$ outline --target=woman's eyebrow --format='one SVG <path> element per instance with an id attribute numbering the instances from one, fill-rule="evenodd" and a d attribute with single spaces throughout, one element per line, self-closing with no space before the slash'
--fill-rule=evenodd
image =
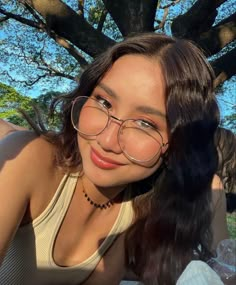
<path id="1" fill-rule="evenodd" d="M 99 87 L 109 94 L 111 96 L 117 99 L 118 97 L 116 93 L 109 87 L 103 83 L 100 82 L 98 85 L 98 87 Z"/>
<path id="2" fill-rule="evenodd" d="M 165 114 L 159 110 L 149 106 L 139 106 L 135 108 L 137 111 L 142 112 L 147 114 L 156 115 L 165 119 L 166 119 L 166 114 Z M 118 99 L 118 95 L 109 87 L 105 84 L 100 82 L 98 85 L 98 87 L 99 87 L 109 94 L 112 97 L 116 99 Z"/>
<path id="3" fill-rule="evenodd" d="M 166 119 L 166 114 L 165 114 L 159 110 L 155 108 L 148 106 L 139 106 L 135 109 L 138 109 L 136 110 L 147 114 L 156 115 L 161 117 L 165 119 Z"/>

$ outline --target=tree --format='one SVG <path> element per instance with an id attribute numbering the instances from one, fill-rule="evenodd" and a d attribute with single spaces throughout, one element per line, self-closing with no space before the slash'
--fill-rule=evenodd
<path id="1" fill-rule="evenodd" d="M 62 86 L 70 86 L 69 90 L 76 84 L 80 75 L 84 68 L 94 57 L 102 52 L 116 41 L 120 40 L 130 34 L 150 31 L 162 32 L 182 38 L 186 38 L 192 40 L 204 50 L 211 61 L 217 76 L 215 83 L 219 94 L 232 94 L 229 105 L 233 106 L 236 80 L 236 67 L 235 63 L 236 53 L 236 0 L 119 0 L 0 0 L 0 26 L 2 30 L 0 34 L 0 48 L 1 66 L 0 80 L 10 85 L 24 93 L 34 90 L 39 94 L 37 90 L 41 90 L 40 94 L 44 94 L 51 90 L 68 91 Z M 221 120 L 223 125 L 230 128 L 235 128 L 234 121 L 235 110 L 231 109 L 231 114 Z M 226 84 L 221 85 L 226 82 L 230 82 L 232 89 Z M 220 88 L 225 85 L 228 88 Z"/>
<path id="2" fill-rule="evenodd" d="M 25 84 L 31 86 L 37 82 L 42 81 L 51 77 L 58 78 L 66 78 L 72 81 L 76 81 L 81 71 L 91 59 L 102 52 L 116 41 L 132 33 L 151 31 L 165 32 L 178 37 L 183 37 L 194 41 L 207 52 L 208 56 L 212 57 L 212 63 L 217 75 L 216 86 L 229 79 L 236 73 L 236 67 L 233 59 L 236 55 L 235 39 L 236 35 L 236 16 L 234 0 L 147 0 L 69 0 L 17 0 L 11 1 L 1 0 L 0 12 L 2 16 L 0 21 L 8 37 L 0 42 L 1 46 L 2 58 L 8 60 L 18 56 L 18 61 L 23 63 L 21 67 L 22 76 L 18 75 L 13 78 L 15 62 L 11 61 L 11 67 L 2 74 L 12 82 Z M 217 12 L 221 8 L 221 13 Z M 28 71 L 31 66 L 31 72 Z"/>
<path id="3" fill-rule="evenodd" d="M 48 116 L 49 112 L 49 108 L 54 98 L 62 94 L 58 92 L 50 92 L 41 95 L 36 98 L 32 98 L 19 93 L 13 88 L 2 83 L 0 83 L 0 118 L 8 121 L 12 123 L 17 125 L 22 126 L 29 128 L 29 125 L 22 115 L 21 116 L 20 110 L 22 110 L 26 113 L 29 118 L 35 122 L 37 122 L 39 119 L 43 121 L 45 125 L 48 129 L 54 129 L 59 127 L 60 121 L 56 112 L 54 119 L 53 119 Z M 40 118 L 38 117 L 37 110 L 40 111 Z"/>
<path id="4" fill-rule="evenodd" d="M 31 104 L 33 100 L 29 97 L 20 95 L 14 88 L 13 88 L 2 83 L 0 83 L 0 118 L 2 119 L 6 119 L 11 122 L 18 125 L 22 126 L 26 126 L 26 123 L 17 110 L 18 109 L 24 109 L 31 117 L 33 112 Z"/>
<path id="5" fill-rule="evenodd" d="M 236 109 L 234 106 L 234 113 L 230 115 L 228 115 L 223 118 L 221 122 L 222 126 L 223 126 L 229 129 L 235 134 L 236 134 Z"/>

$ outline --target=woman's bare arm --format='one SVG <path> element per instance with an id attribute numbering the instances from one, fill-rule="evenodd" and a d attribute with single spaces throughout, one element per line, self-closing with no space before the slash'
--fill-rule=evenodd
<path id="1" fill-rule="evenodd" d="M 12 132 L 20 130 L 27 130 L 24 127 L 18 126 L 6 121 L 2 119 L 0 119 L 0 139 L 4 138 L 7 135 Z"/>
<path id="2" fill-rule="evenodd" d="M 48 163 L 51 159 L 46 149 L 48 144 L 36 136 L 33 132 L 27 131 L 22 131 L 20 132 L 14 132 L 6 136 L 0 142 L 0 265 L 3 260 L 9 245 L 22 221 L 27 209 L 36 193 L 40 192 L 37 187 L 45 177 L 43 173 L 48 171 Z"/>
<path id="3" fill-rule="evenodd" d="M 212 223 L 213 237 L 213 249 L 216 249 L 217 244 L 221 241 L 221 240 L 226 239 L 229 237 L 227 226 L 226 213 L 226 199 L 225 192 L 223 188 L 223 185 L 220 179 L 216 174 L 213 179 L 212 186 L 212 197 L 213 217 Z"/>

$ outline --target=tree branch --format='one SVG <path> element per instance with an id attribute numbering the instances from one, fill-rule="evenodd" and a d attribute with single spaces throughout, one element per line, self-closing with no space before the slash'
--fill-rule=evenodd
<path id="1" fill-rule="evenodd" d="M 73 56 L 80 65 L 83 68 L 88 65 L 88 63 L 85 59 L 77 50 L 74 46 L 65 39 L 59 36 L 55 33 L 52 30 L 49 34 L 49 36 L 53 39 L 61 46 L 66 49 L 71 56 Z"/>
<path id="2" fill-rule="evenodd" d="M 207 51 L 208 55 L 212 55 L 217 53 L 224 47 L 236 39 L 236 13 L 234 13 L 234 14 L 225 19 L 221 22 L 207 31 L 207 32 L 203 33 L 197 38 L 193 37 L 192 39 L 205 50 Z"/>
<path id="3" fill-rule="evenodd" d="M 173 1 L 168 4 L 167 4 L 163 6 L 161 6 L 161 0 L 158 4 L 157 9 L 161 9 L 163 10 L 164 8 L 164 13 L 163 17 L 161 21 L 156 19 L 155 20 L 156 24 L 157 23 L 159 24 L 153 29 L 155 30 L 159 30 L 163 29 L 166 22 L 167 17 L 169 12 L 169 8 L 172 6 L 174 6 L 182 0 L 173 0 Z"/>
<path id="4" fill-rule="evenodd" d="M 110 14 L 116 23 L 120 31 L 123 36 L 127 36 L 128 34 L 141 32 L 150 31 L 149 32 L 154 30 L 154 24 L 155 16 L 158 0 L 134 0 L 130 1 L 124 0 L 115 1 L 111 0 L 102 0 L 107 10 Z"/>
<path id="5" fill-rule="evenodd" d="M 2 73 L 7 76 L 9 79 L 10 77 L 11 82 L 23 84 L 25 86 L 32 86 L 39 81 L 39 80 L 48 76 L 48 74 L 44 73 L 46 74 L 38 75 L 36 78 L 32 79 L 28 80 L 30 81 L 16 79 L 11 76 L 9 72 L 5 71 Z"/>
<path id="6" fill-rule="evenodd" d="M 47 63 L 42 54 L 43 54 L 43 46 L 37 53 L 37 55 L 33 56 L 29 56 L 26 54 L 23 46 L 17 45 L 18 49 L 19 49 L 18 53 L 15 53 L 14 55 L 24 60 L 26 64 L 24 65 L 27 66 L 33 66 L 34 64 L 34 70 L 40 70 L 44 73 L 42 74 L 32 72 L 30 73 L 26 73 L 26 79 L 22 80 L 18 79 L 14 79 L 7 71 L 3 71 L 1 75 L 5 74 L 13 82 L 22 84 L 26 86 L 32 86 L 43 78 L 50 77 L 61 77 L 69 79 L 75 81 L 77 80 L 77 75 L 76 77 L 58 70 L 58 69 L 52 66 L 51 64 Z M 6 50 L 5 49 L 6 56 L 12 56 L 13 54 L 14 53 L 8 54 L 10 53 Z"/>
<path id="7" fill-rule="evenodd" d="M 175 0 L 170 3 L 163 6 L 160 6 L 159 9 L 165 9 L 175 5 L 182 0 Z"/>
<path id="8" fill-rule="evenodd" d="M 236 58 L 236 46 L 235 48 L 225 54 L 211 63 L 214 69 L 216 76 L 215 82 L 215 86 L 217 86 L 225 81 L 229 79 L 236 74 L 235 65 L 235 61 L 231 59 Z"/>
<path id="9" fill-rule="evenodd" d="M 97 30 L 101 32 L 105 21 L 106 19 L 107 13 L 108 13 L 106 9 L 105 8 L 102 12 L 101 16 L 99 20 L 98 27 L 97 25 Z"/>
<path id="10" fill-rule="evenodd" d="M 1 23 L 6 21 L 10 18 L 8 16 L 0 18 L 0 23 Z"/>
<path id="11" fill-rule="evenodd" d="M 35 19 L 40 23 L 45 24 L 42 20 L 38 13 L 29 5 L 28 4 L 25 0 L 20 0 L 20 1 L 22 4 Z"/>
<path id="12" fill-rule="evenodd" d="M 228 0 L 198 0 L 186 13 L 175 18 L 173 22 L 171 27 L 173 35 L 179 37 L 187 38 L 191 39 L 192 37 L 196 38 L 202 33 L 210 29 L 215 20 L 217 13 L 217 8 L 223 3 Z"/>
<path id="13" fill-rule="evenodd" d="M 78 14 L 83 17 L 84 17 L 84 0 L 78 0 Z"/>
<path id="14" fill-rule="evenodd" d="M 43 78 L 45 78 L 49 75 L 46 73 L 42 75 L 38 75 L 35 79 L 33 79 L 27 82 L 25 80 L 25 85 L 30 86 L 32 86 L 38 82 Z"/>
<path id="15" fill-rule="evenodd" d="M 169 7 L 165 7 L 164 10 L 164 14 L 162 19 L 159 23 L 157 27 L 155 27 L 155 30 L 158 30 L 163 29 L 164 25 L 165 25 L 166 19 L 168 15 L 169 9 Z"/>
<path id="16" fill-rule="evenodd" d="M 115 42 L 92 27 L 82 16 L 77 14 L 76 12 L 63 2 L 60 0 L 25 0 L 28 4 L 40 14 L 45 20 L 47 24 L 47 29 L 52 30 L 59 36 L 66 39 L 79 48 L 84 51 L 88 54 L 93 57 L 99 54 L 105 50 Z"/>
<path id="17" fill-rule="evenodd" d="M 78 62 L 81 66 L 82 68 L 86 66 L 88 63 L 81 54 L 77 51 L 75 47 L 67 41 L 61 37 L 58 36 L 55 32 L 51 31 L 48 30 L 46 25 L 39 16 L 34 9 L 33 10 L 31 6 L 25 1 L 21 1 L 22 3 L 26 8 L 37 20 L 41 30 L 43 30 L 53 39 L 61 46 L 67 50 L 69 54 L 71 54 Z"/>
<path id="18" fill-rule="evenodd" d="M 0 9 L 0 13 L 1 13 L 8 17 L 9 18 L 11 18 L 17 21 L 27 25 L 35 28 L 40 29 L 42 28 L 40 24 L 36 23 L 36 22 L 25 18 L 15 14 L 8 12 L 1 8 Z"/>
<path id="19" fill-rule="evenodd" d="M 74 81 L 76 80 L 75 77 L 68 74 L 66 74 L 60 71 L 47 62 L 45 60 L 42 54 L 42 52 L 40 52 L 40 62 L 42 62 L 44 66 L 43 67 L 39 66 L 38 68 L 42 70 L 47 71 L 48 75 L 51 76 L 57 76 L 66 78 Z"/>

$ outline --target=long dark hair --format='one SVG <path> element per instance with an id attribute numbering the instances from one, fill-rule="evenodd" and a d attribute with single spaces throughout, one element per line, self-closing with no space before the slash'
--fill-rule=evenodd
<path id="1" fill-rule="evenodd" d="M 236 137 L 234 133 L 227 129 L 220 127 L 218 127 L 215 136 L 215 143 L 217 148 L 218 154 L 218 166 L 217 173 L 220 178 L 221 178 L 224 188 L 224 189 L 227 193 L 231 193 L 232 192 L 236 193 L 236 141 Z"/>
<path id="2" fill-rule="evenodd" d="M 213 90 L 214 75 L 210 66 L 206 61 L 201 51 L 189 41 L 172 38 L 164 35 L 152 33 L 139 35 L 128 38 L 122 42 L 118 43 L 96 59 L 85 71 L 81 77 L 78 89 L 63 98 L 62 114 L 63 118 L 62 129 L 58 134 L 44 134 L 58 146 L 58 158 L 59 164 L 69 167 L 79 166 L 81 162 L 76 137 L 76 132 L 73 128 L 70 119 L 71 101 L 78 96 L 89 96 L 95 87 L 116 60 L 126 54 L 139 54 L 157 61 L 161 65 L 166 83 L 166 103 L 167 117 L 170 136 L 168 153 L 162 166 L 151 177 L 131 185 L 134 196 L 138 193 L 144 193 L 134 198 L 135 222 L 128 231 L 126 240 L 127 266 L 133 270 L 145 284 L 153 284 L 170 285 L 175 284 L 179 276 L 191 259 L 207 260 L 210 255 L 211 232 L 210 234 L 211 214 L 210 206 L 211 198 L 211 182 L 217 167 L 217 155 L 213 138 L 219 119 L 218 109 Z"/>
<path id="3" fill-rule="evenodd" d="M 221 178 L 225 192 L 226 192 L 226 198 L 227 212 L 231 213 L 236 210 L 236 137 L 234 133 L 227 129 L 218 126 L 215 136 L 215 143 L 217 148 L 218 154 L 218 164 L 217 175 Z"/>

